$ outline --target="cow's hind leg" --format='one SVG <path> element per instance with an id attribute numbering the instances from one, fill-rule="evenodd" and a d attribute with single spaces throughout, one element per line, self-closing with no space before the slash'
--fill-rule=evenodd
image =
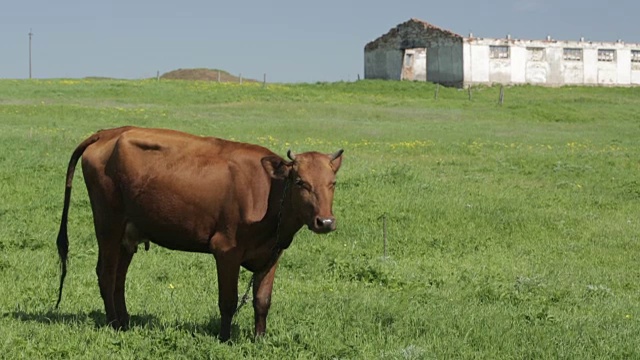
<path id="1" fill-rule="evenodd" d="M 120 247 L 118 264 L 117 264 L 114 295 L 115 308 L 117 317 L 121 327 L 124 330 L 128 329 L 129 325 L 130 317 L 127 310 L 125 295 L 125 288 L 126 278 L 129 266 L 140 242 L 149 240 L 142 239 L 138 230 L 131 222 L 127 222 L 122 238 Z"/>
<path id="2" fill-rule="evenodd" d="M 116 272 L 114 298 L 116 315 L 121 329 L 125 330 L 129 328 L 129 323 L 130 317 L 127 311 L 125 296 L 125 285 L 127 272 L 134 253 L 129 250 L 124 246 L 121 246 L 119 259 Z"/>
<path id="3" fill-rule="evenodd" d="M 124 232 L 124 224 L 121 222 L 112 222 L 108 228 L 101 227 L 96 221 L 96 234 L 98 239 L 99 251 L 99 255 L 96 271 L 101 294 L 104 304 L 107 324 L 116 329 L 121 329 L 123 326 L 120 321 L 116 309 L 116 303 L 115 299 L 117 272 L 122 250 L 121 240 Z"/>

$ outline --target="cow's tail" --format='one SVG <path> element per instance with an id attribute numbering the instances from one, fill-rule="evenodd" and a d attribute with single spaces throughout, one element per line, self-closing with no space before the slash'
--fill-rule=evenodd
<path id="1" fill-rule="evenodd" d="M 67 270 L 68 247 L 69 246 L 67 230 L 68 216 L 73 178 L 76 166 L 79 159 L 87 148 L 92 144 L 99 140 L 99 134 L 95 134 L 82 142 L 74 151 L 69 162 L 67 170 L 64 203 L 59 232 L 57 238 L 57 247 L 61 265 L 61 274 L 60 279 L 58 299 L 56 305 L 57 309 L 61 301 L 63 285 Z"/>

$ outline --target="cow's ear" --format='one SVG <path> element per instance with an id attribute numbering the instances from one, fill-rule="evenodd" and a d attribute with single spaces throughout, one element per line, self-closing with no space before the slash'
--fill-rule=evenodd
<path id="1" fill-rule="evenodd" d="M 341 149 L 330 155 L 330 163 L 334 173 L 337 173 L 340 167 L 342 162 L 342 158 L 343 150 Z"/>
<path id="2" fill-rule="evenodd" d="M 262 165 L 271 178 L 278 179 L 284 179 L 288 177 L 291 168 L 291 164 L 284 161 L 280 157 L 271 155 L 273 156 L 268 156 L 261 159 Z"/>

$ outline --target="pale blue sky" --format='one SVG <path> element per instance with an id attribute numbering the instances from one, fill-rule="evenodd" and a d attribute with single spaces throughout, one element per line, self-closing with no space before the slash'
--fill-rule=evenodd
<path id="1" fill-rule="evenodd" d="M 354 80 L 363 74 L 363 49 L 365 44 L 410 18 L 417 18 L 465 36 L 470 32 L 479 37 L 503 37 L 510 33 L 514 39 L 543 39 L 548 34 L 559 40 L 577 40 L 581 37 L 595 41 L 614 41 L 619 39 L 640 44 L 640 0 L 558 0 L 434 1 L 326 0 L 309 2 L 302 0 L 243 1 L 177 0 L 3 0 L 0 6 L 0 78 L 28 78 L 28 32 L 33 28 L 33 78 L 80 78 L 88 76 L 100 76 L 135 79 L 155 76 L 157 70 L 162 73 L 179 68 L 217 68 L 261 80 L 264 72 L 270 82 L 304 82 Z"/>

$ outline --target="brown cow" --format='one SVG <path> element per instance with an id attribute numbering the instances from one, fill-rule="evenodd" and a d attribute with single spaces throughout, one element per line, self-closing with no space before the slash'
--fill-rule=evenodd
<path id="1" fill-rule="evenodd" d="M 127 271 L 138 244 L 151 242 L 170 249 L 213 254 L 216 259 L 221 319 L 220 340 L 229 340 L 232 320 L 238 301 L 238 279 L 241 266 L 253 272 L 253 305 L 255 313 L 255 336 L 264 335 L 278 257 L 291 243 L 296 232 L 304 225 L 316 233 L 325 233 L 335 230 L 336 223 L 332 210 L 336 173 L 342 163 L 342 149 L 331 155 L 309 152 L 295 155 L 288 151 L 291 162 L 260 146 L 207 137 L 200 137 L 172 130 L 123 127 L 99 131 L 81 143 L 72 154 L 67 171 L 64 205 L 57 243 L 62 269 L 58 300 L 60 304 L 68 254 L 67 223 L 72 181 L 77 161 L 81 156 L 84 177 L 91 203 L 99 252 L 96 272 L 108 322 L 114 329 L 127 329 L 129 321 L 124 292 Z"/>

